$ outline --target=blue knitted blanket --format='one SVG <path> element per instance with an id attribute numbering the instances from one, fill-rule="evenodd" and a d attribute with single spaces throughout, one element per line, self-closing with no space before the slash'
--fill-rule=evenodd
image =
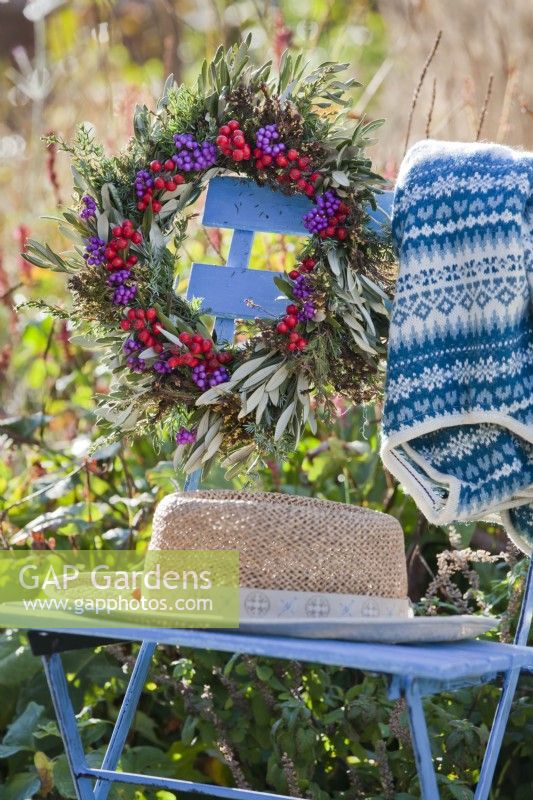
<path id="1" fill-rule="evenodd" d="M 411 148 L 400 169 L 393 207 L 393 234 L 400 266 L 391 322 L 381 456 L 386 467 L 400 480 L 430 522 L 437 524 L 481 519 L 503 523 L 510 537 L 525 552 L 531 552 L 533 541 L 533 155 L 497 145 L 424 141 Z"/>

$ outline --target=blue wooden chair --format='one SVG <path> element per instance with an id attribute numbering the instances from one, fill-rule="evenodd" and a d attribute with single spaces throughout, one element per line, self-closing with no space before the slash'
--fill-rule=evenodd
<path id="1" fill-rule="evenodd" d="M 85 629 L 65 631 L 31 631 L 29 635 L 34 654 L 42 657 L 78 800 L 105 800 L 114 782 L 237 800 L 273 800 L 280 795 L 117 771 L 121 755 L 148 673 L 157 643 L 355 668 L 387 675 L 390 699 L 406 698 L 415 757 L 423 800 L 438 800 L 439 792 L 423 706 L 425 696 L 492 681 L 502 674 L 504 683 L 475 796 L 476 800 L 487 800 L 512 702 L 521 670 L 533 671 L 533 648 L 526 647 L 533 611 L 533 572 L 530 566 L 515 645 L 476 641 L 428 645 L 393 645 L 246 635 L 237 632 L 160 629 Z M 307 199 L 282 195 L 245 180 L 226 177 L 212 180 L 208 189 L 203 222 L 208 226 L 232 228 L 234 232 L 226 266 L 193 264 L 187 296 L 204 298 L 204 305 L 215 313 L 218 336 L 232 339 L 235 318 L 255 317 L 258 312 L 244 301 L 249 298 L 274 315 L 283 310 L 270 271 L 247 270 L 255 232 L 308 235 L 300 222 L 310 203 Z M 60 652 L 105 644 L 111 641 L 142 642 L 101 768 L 90 767 L 80 739 Z M 198 487 L 199 475 L 189 477 L 186 489 Z M 384 210 L 390 210 L 391 194 L 381 197 Z M 380 212 L 373 215 L 373 225 L 379 225 L 383 217 Z"/>

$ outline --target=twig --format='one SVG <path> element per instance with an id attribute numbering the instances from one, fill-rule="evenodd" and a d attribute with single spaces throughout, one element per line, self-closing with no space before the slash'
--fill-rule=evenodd
<path id="1" fill-rule="evenodd" d="M 503 142 L 509 130 L 509 121 L 512 104 L 516 92 L 518 77 L 518 72 L 515 67 L 511 67 L 508 72 L 508 77 L 505 89 L 500 118 L 496 138 L 496 142 Z"/>
<path id="2" fill-rule="evenodd" d="M 476 137 L 475 141 L 478 142 L 480 138 L 482 129 L 485 119 L 489 102 L 492 94 L 493 81 L 494 77 L 491 73 L 489 77 L 485 96 L 483 105 L 481 111 L 477 129 Z"/>
<path id="3" fill-rule="evenodd" d="M 435 104 L 436 94 L 436 77 L 433 80 L 431 97 L 426 124 L 425 133 L 426 139 L 430 138 L 430 133 L 433 114 Z"/>
<path id="4" fill-rule="evenodd" d="M 442 35 L 442 30 L 440 30 L 437 35 L 431 51 L 424 65 L 414 92 L 411 104 L 406 135 L 405 139 L 403 155 L 406 153 L 411 132 L 413 118 L 419 95 L 429 67 L 437 51 Z"/>

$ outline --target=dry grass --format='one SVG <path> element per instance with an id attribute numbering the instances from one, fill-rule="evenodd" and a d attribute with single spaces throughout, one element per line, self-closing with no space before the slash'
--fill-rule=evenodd
<path id="1" fill-rule="evenodd" d="M 439 139 L 476 140 L 480 128 L 481 139 L 498 141 L 533 150 L 533 118 L 528 110 L 533 104 L 533 96 L 529 79 L 533 69 L 533 6 L 529 0 L 496 1 L 489 3 L 484 0 L 380 0 L 379 7 L 385 19 L 390 39 L 390 56 L 393 60 L 393 67 L 382 87 L 377 104 L 371 111 L 387 117 L 387 131 L 395 133 L 386 138 L 380 147 L 382 158 L 387 162 L 397 164 L 402 156 L 403 140 L 398 134 L 407 130 L 412 92 L 417 85 L 438 31 L 442 30 L 442 39 L 419 93 L 410 135 L 410 142 L 426 137 L 428 117 L 431 113 L 431 136 Z M 398 102 L 398 98 L 405 98 L 405 102 Z M 432 101 L 434 80 L 435 95 Z"/>

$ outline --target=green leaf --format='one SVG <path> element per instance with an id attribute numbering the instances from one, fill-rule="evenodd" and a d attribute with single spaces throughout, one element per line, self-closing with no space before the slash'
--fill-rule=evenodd
<path id="1" fill-rule="evenodd" d="M 0 788 L 0 800 L 31 800 L 40 789 L 41 783 L 36 771 L 20 773 L 9 779 L 5 785 Z"/>
<path id="2" fill-rule="evenodd" d="M 33 751 L 35 747 L 33 736 L 35 730 L 41 721 L 45 710 L 43 706 L 31 701 L 26 707 L 23 713 L 18 717 L 9 725 L 5 736 L 2 743 L 4 753 L 0 757 L 7 757 L 5 753 L 9 750 L 8 756 L 21 750 L 28 750 Z"/>

